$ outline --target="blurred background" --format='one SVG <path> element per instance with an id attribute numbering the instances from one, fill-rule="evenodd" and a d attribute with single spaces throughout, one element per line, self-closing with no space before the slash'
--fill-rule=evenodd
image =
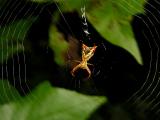
<path id="1" fill-rule="evenodd" d="M 0 85 L 0 120 L 20 120 L 24 119 L 31 120 L 117 120 L 159 120 L 160 104 L 159 58 L 159 52 L 160 38 L 159 34 L 160 20 L 159 16 L 160 0 L 76 0 L 78 1 L 70 0 L 0 0 L 0 61 L 1 74 Z M 75 72 L 75 76 L 71 76 L 71 70 L 80 63 L 76 61 L 82 61 L 82 43 L 89 47 L 97 46 L 93 56 L 87 63 L 92 75 L 88 78 L 88 72 L 84 69 L 79 69 Z"/>

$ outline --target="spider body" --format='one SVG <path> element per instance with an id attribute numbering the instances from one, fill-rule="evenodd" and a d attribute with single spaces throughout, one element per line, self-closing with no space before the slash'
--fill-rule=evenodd
<path id="1" fill-rule="evenodd" d="M 73 68 L 71 72 L 72 76 L 75 76 L 74 72 L 75 74 L 75 70 L 76 71 L 79 69 L 83 69 L 87 71 L 88 73 L 88 79 L 91 75 L 91 72 L 88 66 L 88 65 L 92 65 L 88 63 L 87 63 L 94 54 L 95 51 L 97 47 L 95 44 L 93 47 L 89 47 L 84 44 L 82 44 L 82 61 L 80 61 L 80 63 L 76 66 Z"/>

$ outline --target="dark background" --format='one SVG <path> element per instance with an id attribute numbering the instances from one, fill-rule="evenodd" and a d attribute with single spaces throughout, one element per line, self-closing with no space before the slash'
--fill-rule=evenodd
<path id="1" fill-rule="evenodd" d="M 12 56 L 6 63 L 0 65 L 8 68 L 8 73 L 3 72 L 3 77 L 9 80 L 13 85 L 13 63 L 14 65 L 14 71 L 18 71 L 20 65 L 21 69 L 20 74 L 21 75 L 22 83 L 16 80 L 16 87 L 21 94 L 21 95 L 25 95 L 36 86 L 44 80 L 49 80 L 52 84 L 54 86 L 62 87 L 75 90 L 85 94 L 100 95 L 105 95 L 109 99 L 109 103 L 98 110 L 93 115 L 90 119 L 96 120 L 107 119 L 117 120 L 124 119 L 139 120 L 143 119 L 154 120 L 159 120 L 159 114 L 157 112 L 160 108 L 159 103 L 152 111 L 151 108 L 159 102 L 159 91 L 160 85 L 158 80 L 159 76 L 158 72 L 159 70 L 159 49 L 160 39 L 159 35 L 160 31 L 159 27 L 160 17 L 160 11 L 159 13 L 160 4 L 153 0 L 148 0 L 149 3 L 145 5 L 145 15 L 141 14 L 135 15 L 131 24 L 138 44 L 140 49 L 143 60 L 143 65 L 139 65 L 133 57 L 125 50 L 119 47 L 113 45 L 107 42 L 94 28 L 88 21 L 91 40 L 88 40 L 83 31 L 82 21 L 80 17 L 76 12 L 64 13 L 63 14 L 73 32 L 71 32 L 62 16 L 59 19 L 57 23 L 55 23 L 59 31 L 65 36 L 66 40 L 72 47 L 74 44 L 77 49 L 77 55 L 81 57 L 81 44 L 83 43 L 89 46 L 98 45 L 98 47 L 93 58 L 89 62 L 93 64 L 90 68 L 93 73 L 90 79 L 86 79 L 86 71 L 80 70 L 76 73 L 76 77 L 74 78 L 70 75 L 71 67 L 67 64 L 64 66 L 60 66 L 53 61 L 54 53 L 49 46 L 48 35 L 48 29 L 51 23 L 53 12 L 58 10 L 55 4 L 40 4 L 23 1 L 18 4 L 13 1 L 7 6 L 3 5 L 5 9 L 3 12 L 14 12 L 11 14 L 3 14 L 0 18 L 0 25 L 3 26 L 10 23 L 16 15 L 16 19 L 28 18 L 32 16 L 38 16 L 37 20 L 30 29 L 27 35 L 27 39 L 25 42 L 25 53 L 21 52 Z M 150 75 L 146 83 L 136 96 L 129 99 L 135 92 L 141 88 L 145 81 L 149 70 L 151 71 Z M 71 42 L 72 39 L 69 39 L 69 36 L 75 37 L 77 41 L 76 45 Z M 14 72 L 15 79 L 18 79 L 19 73 Z M 155 100 L 149 107 L 147 105 L 155 98 Z M 16 4 L 16 8 L 12 11 L 13 4 Z M 26 73 L 27 81 L 25 81 L 25 66 L 26 68 Z M 26 67 L 24 63 L 24 54 L 25 54 L 25 58 Z M 69 51 L 73 51 L 71 47 Z M 153 82 L 154 75 L 155 74 L 155 79 Z M 152 92 L 153 88 L 156 91 Z M 113 116 L 120 116 L 117 118 Z M 12 59 L 14 59 L 14 64 L 12 60 Z M 153 63 L 150 63 L 151 59 Z M 151 85 L 148 91 L 147 89 Z M 149 98 L 148 95 L 152 95 Z"/>

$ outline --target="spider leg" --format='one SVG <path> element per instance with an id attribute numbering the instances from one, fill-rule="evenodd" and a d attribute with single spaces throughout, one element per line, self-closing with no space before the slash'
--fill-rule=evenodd
<path id="1" fill-rule="evenodd" d="M 91 75 L 91 72 L 88 66 L 87 65 L 85 69 L 87 70 L 88 74 L 88 79 Z"/>
<path id="2" fill-rule="evenodd" d="M 81 67 L 81 63 L 79 64 L 73 68 L 71 72 L 72 76 L 74 76 L 75 78 L 74 72 Z"/>
<path id="3" fill-rule="evenodd" d="M 75 62 L 80 63 L 82 61 L 74 60 L 72 61 Z"/>
<path id="4" fill-rule="evenodd" d="M 87 65 L 94 66 L 93 64 L 87 63 Z"/>
<path id="5" fill-rule="evenodd" d="M 70 60 L 66 63 L 72 63 L 70 62 L 74 63 L 72 62 L 81 63 L 81 61 L 75 60 Z"/>

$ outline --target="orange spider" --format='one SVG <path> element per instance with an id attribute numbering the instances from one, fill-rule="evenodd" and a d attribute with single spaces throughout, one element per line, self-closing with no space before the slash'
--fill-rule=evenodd
<path id="1" fill-rule="evenodd" d="M 78 65 L 73 68 L 71 72 L 72 76 L 76 76 L 74 74 L 75 70 L 76 72 L 79 68 L 87 70 L 88 74 L 88 79 L 91 75 L 91 72 L 88 66 L 86 65 L 92 65 L 88 63 L 87 63 L 92 56 L 93 56 L 95 51 L 97 47 L 95 44 L 93 47 L 89 47 L 84 44 L 82 44 L 82 61 L 77 61 L 80 62 Z"/>

